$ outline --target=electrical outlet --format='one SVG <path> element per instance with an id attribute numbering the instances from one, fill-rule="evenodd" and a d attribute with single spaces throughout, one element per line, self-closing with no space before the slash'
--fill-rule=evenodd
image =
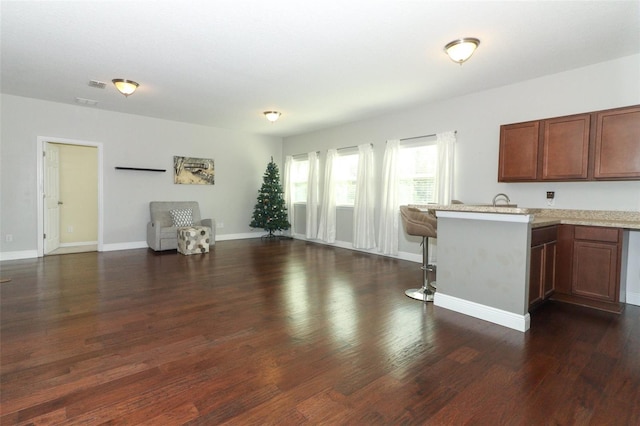
<path id="1" fill-rule="evenodd" d="M 11 234 L 6 234 L 6 242 L 13 242 L 13 235 Z"/>
<path id="2" fill-rule="evenodd" d="M 69 233 L 73 233 L 74 231 L 73 225 L 72 227 L 71 225 L 67 227 L 67 232 Z"/>
<path id="3" fill-rule="evenodd" d="M 222 222 L 216 222 L 216 228 L 224 228 L 224 223 Z"/>
<path id="4" fill-rule="evenodd" d="M 547 205 L 549 206 L 553 206 L 554 204 L 555 196 L 555 192 L 553 191 L 547 191 L 546 193 Z"/>

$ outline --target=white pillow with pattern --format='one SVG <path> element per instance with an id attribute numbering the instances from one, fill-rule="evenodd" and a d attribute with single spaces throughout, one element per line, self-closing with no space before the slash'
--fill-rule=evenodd
<path id="1" fill-rule="evenodd" d="M 193 226 L 193 216 L 192 209 L 188 208 L 186 209 L 178 209 L 170 210 L 169 212 L 173 222 L 173 226 L 178 227 L 184 227 Z"/>

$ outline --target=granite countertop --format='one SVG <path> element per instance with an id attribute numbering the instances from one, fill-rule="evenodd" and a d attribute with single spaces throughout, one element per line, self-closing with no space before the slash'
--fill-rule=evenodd
<path id="1" fill-rule="evenodd" d="M 539 227 L 557 224 L 564 224 L 594 226 L 610 227 L 640 230 L 640 212 L 630 211 L 614 211 L 592 210 L 573 210 L 551 209 L 540 209 L 534 216 L 532 227 Z"/>
<path id="2" fill-rule="evenodd" d="M 548 209 L 536 208 L 525 208 L 513 206 L 503 206 L 460 204 L 445 205 L 430 204 L 426 205 L 416 205 L 415 207 L 425 210 L 442 211 L 459 211 L 464 212 L 487 213 L 513 214 L 520 215 L 533 215 L 532 227 L 535 228 L 559 224 L 563 224 L 610 227 L 640 230 L 640 211 L 621 211 L 587 210 Z"/>

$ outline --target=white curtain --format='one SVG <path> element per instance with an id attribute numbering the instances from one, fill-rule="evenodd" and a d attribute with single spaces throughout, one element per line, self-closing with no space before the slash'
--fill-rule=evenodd
<path id="1" fill-rule="evenodd" d="M 437 141 L 436 140 L 438 156 L 437 171 L 435 186 L 435 193 L 436 203 L 445 205 L 451 203 L 453 189 L 454 167 L 454 151 L 456 139 L 456 134 L 454 130 L 449 132 L 439 133 L 436 135 Z"/>
<path id="2" fill-rule="evenodd" d="M 365 249 L 375 248 L 375 235 L 374 212 L 375 203 L 374 182 L 374 156 L 371 144 L 363 144 L 358 146 L 359 153 L 353 217 L 354 228 L 353 233 L 353 244 L 354 248 Z"/>
<path id="3" fill-rule="evenodd" d="M 284 193 L 285 205 L 287 209 L 288 220 L 291 226 L 290 229 L 290 235 L 294 235 L 294 212 L 293 193 L 293 189 L 291 169 L 293 160 L 292 156 L 286 156 L 285 159 L 283 182 L 284 182 Z"/>
<path id="4" fill-rule="evenodd" d="M 314 239 L 317 237 L 318 223 L 318 196 L 319 189 L 318 185 L 319 180 L 318 176 L 319 160 L 316 151 L 308 153 L 309 168 L 308 173 L 307 199 L 306 212 L 306 239 Z"/>
<path id="5" fill-rule="evenodd" d="M 334 165 L 334 161 L 337 156 L 337 150 L 333 149 L 328 149 L 326 158 L 322 197 L 320 219 L 318 230 L 317 238 L 328 243 L 334 243 L 336 236 L 336 209 L 335 182 L 333 173 Z"/>
<path id="6" fill-rule="evenodd" d="M 398 162 L 400 140 L 387 140 L 383 161 L 382 182 L 382 193 L 380 219 L 378 242 L 378 251 L 386 255 L 398 255 L 399 212 L 398 189 L 399 185 Z"/>

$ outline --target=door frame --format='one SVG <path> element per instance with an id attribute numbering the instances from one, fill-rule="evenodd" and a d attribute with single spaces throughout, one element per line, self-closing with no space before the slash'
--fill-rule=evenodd
<path id="1" fill-rule="evenodd" d="M 98 142 L 87 141 L 53 137 L 37 136 L 37 165 L 36 169 L 37 197 L 37 257 L 43 257 L 44 255 L 44 173 L 44 149 L 46 143 L 53 143 L 73 145 L 93 147 L 97 148 L 98 178 L 98 186 L 97 190 L 98 204 L 98 237 L 97 251 L 103 251 L 103 247 L 104 217 L 103 212 L 104 208 L 103 197 L 104 192 L 103 187 L 103 171 L 103 144 Z"/>
<path id="2" fill-rule="evenodd" d="M 51 253 L 60 247 L 61 210 L 60 193 L 60 155 L 61 149 L 59 144 L 51 143 L 44 143 L 44 149 L 45 153 L 43 166 L 44 176 L 43 183 L 45 187 L 43 197 L 44 203 L 43 207 L 44 221 L 44 231 L 47 237 L 43 239 L 44 250 L 44 255 Z M 51 217 L 52 209 L 55 217 Z M 53 205 L 51 203 L 55 201 Z"/>

